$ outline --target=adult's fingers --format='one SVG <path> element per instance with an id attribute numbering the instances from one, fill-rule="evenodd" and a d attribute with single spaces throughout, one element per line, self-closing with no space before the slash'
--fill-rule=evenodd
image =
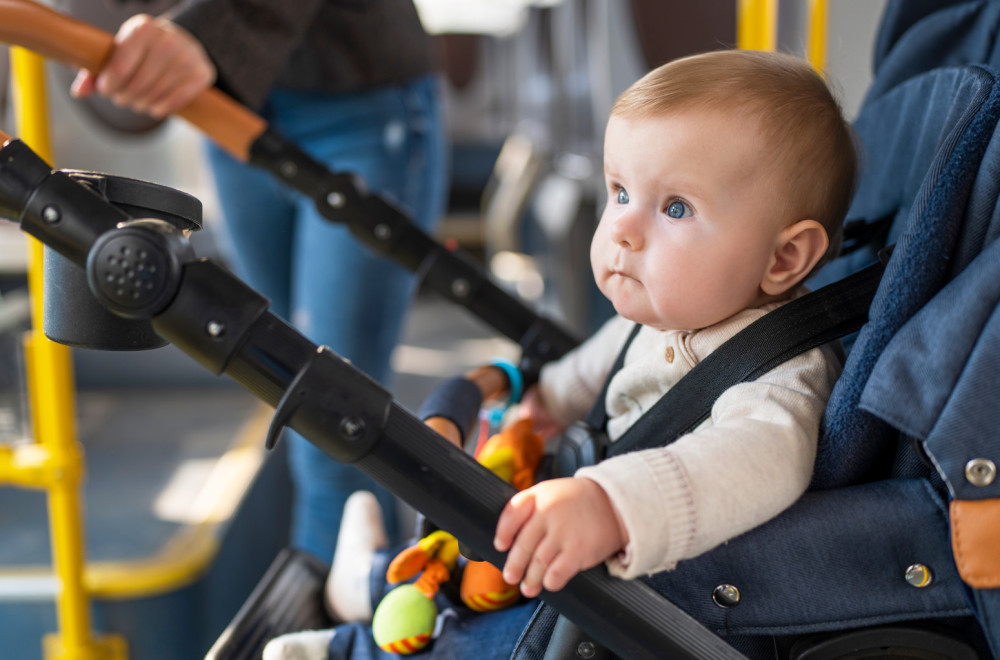
<path id="1" fill-rule="evenodd" d="M 96 90 L 96 75 L 87 70 L 83 69 L 78 72 L 71 85 L 70 90 L 71 95 L 76 98 L 84 98 L 93 94 Z"/>
<path id="2" fill-rule="evenodd" d="M 153 17 L 142 13 L 131 17 L 124 22 L 115 36 L 115 46 L 106 64 L 97 76 L 96 84 L 98 92 L 112 98 L 123 93 L 146 57 L 151 41 L 154 37 Z"/>
<path id="3" fill-rule="evenodd" d="M 154 117 L 162 118 L 184 107 L 189 103 L 209 85 L 203 79 L 190 76 L 178 78 L 175 74 L 157 84 L 147 92 L 144 100 L 145 106 L 144 110 Z"/>

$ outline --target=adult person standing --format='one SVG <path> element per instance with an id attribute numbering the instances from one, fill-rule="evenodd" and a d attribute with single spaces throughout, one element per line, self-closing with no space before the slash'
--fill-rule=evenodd
<path id="1" fill-rule="evenodd" d="M 178 110 L 213 84 L 259 113 L 273 128 L 333 170 L 357 173 L 370 189 L 398 203 L 424 231 L 430 231 L 442 211 L 446 179 L 445 137 L 432 44 L 411 0 L 187 0 L 159 16 L 140 14 L 128 18 L 117 31 L 113 53 L 100 72 L 80 71 L 70 91 L 81 98 L 97 92 L 110 98 L 115 104 L 159 118 Z M 212 144 L 207 151 L 225 221 L 222 242 L 237 274 L 271 300 L 272 308 L 316 343 L 326 345 L 383 384 L 391 375 L 390 354 L 397 342 L 414 287 L 414 278 L 401 267 L 374 255 L 350 236 L 347 228 L 322 219 L 310 199 L 286 188 L 270 174 L 238 161 Z M 337 463 L 292 431 L 286 433 L 292 479 L 296 489 L 292 523 L 292 544 L 328 561 L 334 552 L 344 501 L 355 490 L 374 490 L 385 508 L 387 525 L 395 525 L 396 498 L 354 468 Z"/>

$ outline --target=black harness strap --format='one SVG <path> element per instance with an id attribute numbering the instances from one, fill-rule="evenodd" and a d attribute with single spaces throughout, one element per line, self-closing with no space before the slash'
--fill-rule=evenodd
<path id="1" fill-rule="evenodd" d="M 608 439 L 604 429 L 607 421 L 605 402 L 611 379 L 623 366 L 627 350 L 641 329 L 641 325 L 635 324 L 618 355 L 602 387 L 601 391 L 584 420 L 573 423 L 559 436 L 550 463 L 543 462 L 538 472 L 549 477 L 572 477 L 579 467 L 595 464 L 604 458 L 608 443 Z"/>
<path id="2" fill-rule="evenodd" d="M 619 439 L 607 446 L 607 457 L 645 448 L 666 445 L 695 428 L 710 415 L 713 404 L 724 391 L 739 383 L 753 380 L 797 355 L 857 331 L 868 321 L 868 311 L 888 259 L 888 249 L 880 253 L 880 261 L 856 273 L 794 300 L 765 315 L 735 335 L 709 355 L 668 391 Z M 598 404 L 603 416 L 596 428 L 603 428 L 606 418 L 604 407 L 607 384 Z M 623 360 L 628 343 L 619 358 Z"/>
<path id="3" fill-rule="evenodd" d="M 585 422 L 590 428 L 604 430 L 608 418 L 605 403 L 610 383 L 614 375 L 623 367 L 626 354 L 631 344 L 641 329 L 643 325 L 635 324 L 620 351 L 604 383 L 600 393 L 585 419 Z"/>

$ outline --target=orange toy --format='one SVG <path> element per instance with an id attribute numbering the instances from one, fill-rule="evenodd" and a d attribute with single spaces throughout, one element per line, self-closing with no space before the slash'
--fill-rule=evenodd
<path id="1" fill-rule="evenodd" d="M 389 593 L 376 609 L 373 626 L 376 642 L 384 650 L 401 654 L 415 653 L 429 643 L 436 613 L 432 600 L 442 583 L 450 579 L 457 566 L 458 542 L 450 533 L 438 529 L 401 552 L 393 559 L 387 570 L 387 580 L 393 584 L 419 576 L 416 582 L 398 587 Z M 530 420 L 520 420 L 493 436 L 477 449 L 476 460 L 519 490 L 529 487 L 535 483 L 535 474 L 544 452 L 544 441 L 532 431 Z M 516 602 L 520 596 L 518 586 L 504 582 L 500 570 L 485 561 L 468 561 L 463 569 L 460 590 L 461 600 L 472 610 L 483 612 L 500 609 Z M 417 591 L 427 599 L 419 598 Z"/>
<path id="2" fill-rule="evenodd" d="M 536 434 L 532 432 L 530 420 L 522 419 L 492 437 L 477 450 L 475 457 L 479 462 L 519 490 L 532 486 L 535 482 L 535 474 L 544 452 L 544 441 Z M 488 562 L 480 561 L 470 561 L 465 566 L 460 588 L 461 600 L 471 609 L 482 612 L 500 609 L 516 602 L 520 596 L 518 586 L 509 584 L 503 580 L 500 570 Z"/>
<path id="3" fill-rule="evenodd" d="M 475 457 L 479 462 L 519 490 L 523 490 L 535 484 L 535 474 L 544 452 L 544 440 L 532 431 L 531 420 L 523 419 L 512 424 L 493 436 L 477 449 Z"/>

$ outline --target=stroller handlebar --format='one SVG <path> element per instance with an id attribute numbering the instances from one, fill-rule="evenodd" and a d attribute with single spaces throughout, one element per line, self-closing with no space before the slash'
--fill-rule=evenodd
<path id="1" fill-rule="evenodd" d="M 24 47 L 48 58 L 91 71 L 100 71 L 114 47 L 114 37 L 105 31 L 30 0 L 0 0 L 0 41 Z M 235 157 L 245 162 L 249 157 L 250 147 L 267 126 L 264 120 L 218 89 L 212 88 L 205 90 L 177 114 L 202 131 Z"/>
<path id="2" fill-rule="evenodd" d="M 377 195 L 365 192 L 363 181 L 349 174 L 332 172 L 270 128 L 266 121 L 217 88 L 208 88 L 177 113 L 236 158 L 267 170 L 287 185 L 309 196 L 326 219 L 347 224 L 353 235 L 372 248 L 422 276 L 430 287 L 471 311 L 502 334 L 519 343 L 524 354 L 522 368 L 528 374 L 536 373 L 541 364 L 559 356 L 577 344 L 579 340 L 550 320 L 542 317 L 488 279 L 478 264 L 459 253 L 446 249 L 416 226 L 405 213 Z M 0 0 L 0 41 L 24 47 L 61 62 L 94 71 L 101 69 L 115 45 L 113 35 L 31 0 Z"/>

